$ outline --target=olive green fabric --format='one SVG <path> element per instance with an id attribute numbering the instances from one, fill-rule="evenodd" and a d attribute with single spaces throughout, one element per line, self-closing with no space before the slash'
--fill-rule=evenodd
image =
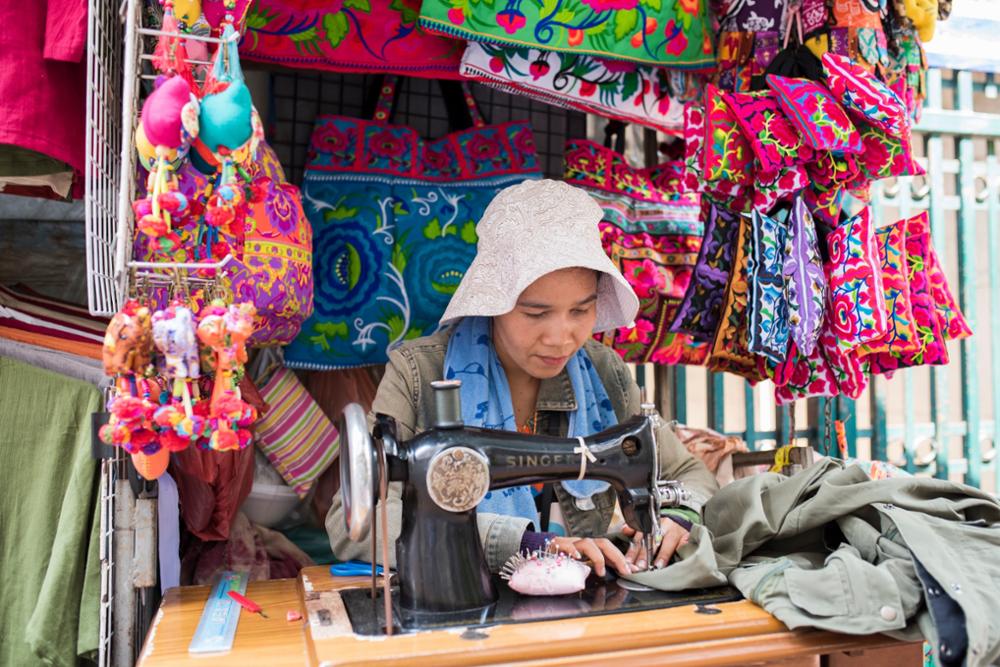
<path id="1" fill-rule="evenodd" d="M 94 653 L 98 642 L 100 580 L 99 555 L 98 464 L 90 457 L 91 414 L 100 409 L 101 397 L 95 386 L 0 356 L 0 448 L 4 454 L 0 472 L 0 618 L 0 665 L 76 665 L 77 656 Z"/>
<path id="2" fill-rule="evenodd" d="M 389 353 L 389 363 L 373 404 L 372 412 L 386 414 L 395 418 L 399 436 L 403 441 L 429 428 L 433 421 L 433 395 L 429 382 L 442 379 L 448 331 L 408 342 Z M 706 500 L 719 488 L 714 477 L 701 462 L 687 451 L 665 423 L 657 433 L 661 478 L 681 481 L 692 495 L 687 508 L 699 513 Z M 622 421 L 640 412 L 639 391 L 625 364 L 613 350 L 595 341 L 587 341 L 585 348 L 608 394 L 618 419 Z M 607 531 L 615 505 L 615 495 L 612 489 L 590 498 L 593 508 L 579 502 L 556 485 L 556 491 L 568 535 L 578 536 L 603 536 Z M 568 430 L 568 414 L 577 408 L 568 374 L 564 371 L 557 376 L 542 382 L 537 401 L 539 433 L 565 436 Z M 478 515 L 479 529 L 491 570 L 496 571 L 520 548 L 521 535 L 530 523 L 522 518 L 483 513 Z M 370 544 L 351 542 L 346 534 L 341 500 L 338 493 L 327 516 L 326 524 L 334 554 L 341 560 L 370 558 Z M 389 536 L 394 543 L 401 529 L 401 484 L 393 483 L 388 489 Z M 390 566 L 394 565 L 396 549 L 390 544 Z M 378 545 L 381 554 L 380 534 Z"/>
<path id="3" fill-rule="evenodd" d="M 917 574 L 917 561 L 964 613 L 969 650 L 966 664 L 970 667 L 1000 662 L 1000 624 L 995 621 L 1000 592 L 1000 504 L 991 495 L 969 486 L 936 479 L 909 477 L 872 481 L 860 467 L 827 458 L 789 478 L 770 472 L 739 480 L 721 489 L 703 508 L 704 525 L 692 531 L 691 542 L 680 550 L 681 561 L 662 570 L 633 575 L 633 579 L 667 591 L 728 582 L 791 628 L 808 627 L 853 634 L 885 633 L 911 641 L 922 636 L 938 651 L 940 647 L 936 625 L 927 607 L 928 595 L 941 594 L 922 584 Z"/>

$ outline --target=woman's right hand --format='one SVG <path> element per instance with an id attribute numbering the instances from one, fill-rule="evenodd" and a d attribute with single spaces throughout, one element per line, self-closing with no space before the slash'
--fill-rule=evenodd
<path id="1" fill-rule="evenodd" d="M 624 554 L 607 538 L 592 538 L 554 537 L 548 543 L 548 550 L 555 553 L 562 553 L 578 560 L 591 560 L 596 575 L 601 577 L 605 576 L 607 564 L 620 574 L 628 574 L 637 571 L 636 567 L 627 561 Z"/>

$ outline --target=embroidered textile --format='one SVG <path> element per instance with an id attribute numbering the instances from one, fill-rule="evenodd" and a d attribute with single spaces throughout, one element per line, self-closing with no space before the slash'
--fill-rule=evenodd
<path id="1" fill-rule="evenodd" d="M 881 271 L 869 209 L 866 207 L 862 212 L 848 220 L 831 232 L 827 237 L 828 255 L 825 267 L 829 288 L 830 327 L 845 351 L 854 349 L 858 345 L 880 339 L 885 335 L 887 330 L 886 311 Z"/>
<path id="2" fill-rule="evenodd" d="M 861 139 L 859 133 L 848 117 L 844 110 L 827 90 L 817 83 L 804 79 L 767 75 L 768 86 L 775 92 L 780 108 L 813 149 L 832 151 L 843 153 L 858 153 L 861 149 Z"/>
<path id="3" fill-rule="evenodd" d="M 713 340 L 718 325 L 726 289 L 733 260 L 734 244 L 739 224 L 739 215 L 703 197 L 701 207 L 706 221 L 704 239 L 687 289 L 670 328 L 671 332 L 689 334 L 694 340 L 707 342 Z"/>
<path id="4" fill-rule="evenodd" d="M 919 345 L 917 351 L 908 353 L 886 352 L 869 355 L 869 362 L 873 373 L 886 373 L 902 368 L 923 365 L 942 365 L 948 363 L 948 352 L 940 318 L 937 313 L 927 269 L 931 258 L 930 232 L 928 214 L 923 212 L 916 216 L 894 223 L 905 227 L 906 260 L 909 271 L 910 302 Z"/>
<path id="5" fill-rule="evenodd" d="M 755 211 L 751 215 L 751 251 L 747 259 L 747 269 L 749 288 L 748 321 L 748 351 L 763 356 L 778 364 L 787 357 L 789 334 L 789 320 L 783 269 L 786 238 L 786 227 L 772 218 Z"/>
<path id="6" fill-rule="evenodd" d="M 728 104 L 756 158 L 761 173 L 772 173 L 795 164 L 806 162 L 812 158 L 812 150 L 808 147 L 800 134 L 782 112 L 775 95 L 769 91 L 754 93 L 727 93 L 723 95 L 724 101 Z"/>
<path id="7" fill-rule="evenodd" d="M 524 95 L 546 103 L 646 126 L 669 134 L 680 135 L 683 130 L 683 116 L 684 102 L 699 96 L 703 85 L 700 77 L 684 71 L 603 59 L 583 53 L 567 53 L 520 47 L 516 48 L 486 43 L 469 42 L 462 57 L 461 70 L 462 76 L 508 92 Z"/>
<path id="8" fill-rule="evenodd" d="M 798 348 L 806 356 L 813 353 L 823 325 L 826 300 L 827 284 L 819 248 L 816 231 L 812 216 L 804 200 L 801 196 L 795 202 L 789 216 L 783 267 L 790 333 Z"/>
<path id="9" fill-rule="evenodd" d="M 420 25 L 430 31 L 469 41 L 497 43 L 517 47 L 529 47 L 552 51 L 587 53 L 601 57 L 655 65 L 668 65 L 676 67 L 706 68 L 715 64 L 706 2 L 702 0 L 679 0 L 672 2 L 649 0 L 505 0 L 494 4 L 467 0 L 424 0 L 420 9 Z"/>
<path id="10" fill-rule="evenodd" d="M 735 115 L 722 94 L 714 86 L 708 85 L 705 96 L 706 105 L 703 177 L 705 181 L 726 181 L 732 184 L 747 186 L 753 185 L 753 165 L 754 153 L 749 142 L 742 131 Z"/>
<path id="11" fill-rule="evenodd" d="M 340 72 L 387 73 L 430 78 L 460 79 L 458 68 L 463 46 L 461 42 L 429 34 L 416 24 L 421 0 L 347 0 L 343 2 L 305 2 L 290 0 L 254 0 L 247 14 L 246 27 L 240 45 L 242 58 L 289 67 Z"/>
<path id="12" fill-rule="evenodd" d="M 898 135 L 908 130 L 907 111 L 905 103 L 885 84 L 863 67 L 843 56 L 827 52 L 822 59 L 827 84 L 831 92 L 844 106 L 851 115 L 868 124 L 872 124 L 891 135 Z"/>
<path id="13" fill-rule="evenodd" d="M 285 353 L 286 365 L 296 368 L 333 369 L 386 363 L 388 348 L 402 340 L 432 333 L 474 255 L 477 241 L 476 223 L 495 194 L 505 187 L 540 175 L 530 126 L 517 122 L 469 129 L 426 143 L 412 128 L 337 116 L 319 117 L 311 141 L 312 156 L 304 176 L 303 199 L 314 231 L 315 311 Z"/>
<path id="14" fill-rule="evenodd" d="M 887 334 L 882 338 L 863 345 L 858 349 L 865 354 L 894 351 L 900 354 L 916 352 L 919 348 L 913 314 L 909 284 L 909 268 L 907 260 L 905 238 L 906 233 L 905 224 L 898 223 L 876 230 L 876 241 L 880 258 L 887 313 Z"/>

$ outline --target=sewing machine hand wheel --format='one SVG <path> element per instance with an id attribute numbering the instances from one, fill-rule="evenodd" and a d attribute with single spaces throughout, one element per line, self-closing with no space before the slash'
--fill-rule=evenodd
<path id="1" fill-rule="evenodd" d="M 349 538 L 356 542 L 362 541 L 368 535 L 377 498 L 377 453 L 368 429 L 367 419 L 363 408 L 358 403 L 349 403 L 344 409 L 338 424 L 341 441 L 340 463 L 341 493 L 344 509 L 344 516 Z"/>

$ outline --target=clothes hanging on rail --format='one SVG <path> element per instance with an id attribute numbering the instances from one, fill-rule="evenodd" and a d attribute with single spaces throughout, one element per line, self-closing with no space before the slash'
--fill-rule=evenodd
<path id="1" fill-rule="evenodd" d="M 49 0 L 30 2 L 19 0 L 0 0 L 0 24 L 8 28 L 0 32 L 0 53 L 4 54 L 0 68 L 0 116 L 5 120 L 0 126 L 0 151 L 9 161 L 26 160 L 26 154 L 6 148 L 11 146 L 33 152 L 70 166 L 75 174 L 71 195 L 77 199 L 83 196 L 84 187 L 86 98 L 87 70 L 85 59 L 87 35 L 87 0 Z M 25 176 L 38 176 L 38 156 L 34 155 L 25 165 Z M 7 169 L 2 175 L 12 176 Z"/>
<path id="2" fill-rule="evenodd" d="M 101 409 L 101 396 L 95 385 L 4 357 L 0 357 L 0 448 L 4 463 L 0 470 L 0 551 L 0 589 L 3 593 L 0 616 L 0 665 L 77 665 L 77 657 L 94 652 L 98 646 L 100 581 L 99 558 L 98 465 L 91 457 L 91 414 Z"/>

